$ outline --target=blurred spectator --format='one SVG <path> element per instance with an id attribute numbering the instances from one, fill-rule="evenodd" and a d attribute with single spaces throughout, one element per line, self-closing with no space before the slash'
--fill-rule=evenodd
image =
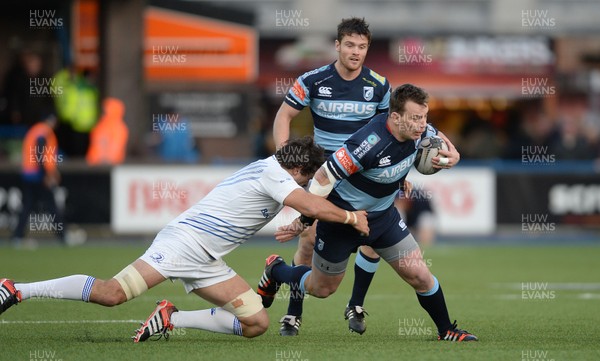
<path id="1" fill-rule="evenodd" d="M 276 149 L 272 131 L 273 125 L 272 118 L 268 118 L 264 107 L 256 107 L 253 112 L 254 116 L 250 122 L 250 128 L 253 135 L 253 154 L 256 159 L 263 159 L 275 153 Z M 262 97 L 261 104 L 263 104 L 263 100 L 266 101 L 266 97 Z"/>
<path id="2" fill-rule="evenodd" d="M 407 198 L 401 190 L 395 200 L 394 204 L 405 223 L 409 228 L 411 232 L 422 247 L 430 246 L 435 243 L 436 233 L 436 216 L 429 198 L 429 192 L 422 189 L 418 190 L 413 189 L 411 193 Z"/>
<path id="3" fill-rule="evenodd" d="M 57 72 L 54 77 L 55 85 L 62 90 L 62 94 L 54 98 L 58 117 L 60 122 L 58 131 L 58 135 L 65 153 L 69 156 L 85 156 L 87 150 L 89 146 L 90 132 L 98 119 L 98 106 L 99 96 L 97 88 L 90 79 L 92 74 L 88 72 L 81 74 L 73 67 L 67 67 Z"/>
<path id="4" fill-rule="evenodd" d="M 502 140 L 498 131 L 495 130 L 491 121 L 483 119 L 473 110 L 468 110 L 466 120 L 461 131 L 461 137 L 462 141 L 461 148 L 461 155 L 466 159 L 484 159 L 495 158 L 501 153 L 501 144 Z"/>
<path id="5" fill-rule="evenodd" d="M 10 125 L 19 126 L 26 128 L 30 127 L 41 119 L 44 114 L 53 110 L 53 103 L 51 95 L 47 88 L 51 79 L 44 71 L 44 66 L 42 57 L 36 52 L 29 49 L 25 49 L 19 53 L 14 64 L 7 74 L 4 82 L 5 86 L 3 93 L 6 98 L 6 120 Z"/>
<path id="6" fill-rule="evenodd" d="M 504 158 L 517 160 L 521 160 L 523 155 L 524 147 L 542 147 L 547 154 L 551 146 L 559 136 L 558 131 L 554 123 L 543 111 L 540 102 L 534 101 L 520 106 L 514 110 L 514 113 L 509 116 L 509 124 L 506 130 L 508 142 L 504 154 Z"/>
<path id="7" fill-rule="evenodd" d="M 200 152 L 196 143 L 188 120 L 175 111 L 175 109 L 169 107 L 164 113 L 153 115 L 152 133 L 148 139 L 148 145 L 155 150 L 161 160 L 167 162 L 190 163 L 197 163 L 200 159 Z"/>
<path id="8" fill-rule="evenodd" d="M 34 229 L 53 231 L 60 239 L 65 244 L 65 226 L 62 215 L 58 210 L 54 196 L 54 189 L 59 185 L 61 178 L 56 164 L 63 158 L 59 153 L 57 140 L 53 130 L 57 124 L 57 117 L 51 113 L 43 117 L 41 121 L 32 126 L 27 133 L 23 142 L 22 151 L 22 176 L 23 180 L 22 199 L 22 208 L 17 225 L 12 236 L 12 241 L 15 247 L 21 246 L 25 232 L 27 223 Z M 50 216 L 46 219 L 41 219 L 36 216 L 33 220 L 29 217 L 36 207 L 40 203 L 40 210 Z M 38 227 L 42 222 L 51 222 L 48 227 Z"/>
<path id="9" fill-rule="evenodd" d="M 561 100 L 559 110 L 558 124 L 559 136 L 551 143 L 550 153 L 554 154 L 558 160 L 588 160 L 595 159 L 598 155 L 594 146 L 597 139 L 597 133 L 586 121 L 587 110 L 585 102 L 582 98 L 576 96 L 572 97 L 567 97 Z"/>
<path id="10" fill-rule="evenodd" d="M 111 164 L 119 164 L 124 161 L 126 154 L 126 149 L 128 137 L 128 129 L 123 119 L 125 111 L 125 106 L 121 100 L 114 98 L 106 98 L 103 103 L 103 115 L 98 123 L 93 129 L 90 134 L 90 143 L 86 157 L 87 163 L 91 165 Z"/>

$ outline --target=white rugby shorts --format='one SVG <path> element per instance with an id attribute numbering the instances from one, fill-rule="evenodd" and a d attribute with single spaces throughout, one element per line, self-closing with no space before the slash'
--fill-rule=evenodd
<path id="1" fill-rule="evenodd" d="M 185 290 L 189 293 L 193 290 L 210 286 L 233 278 L 237 274 L 221 259 L 215 259 L 208 254 L 204 248 L 185 231 L 172 227 L 166 227 L 158 233 L 153 242 L 140 259 L 147 263 L 167 279 L 179 279 L 183 282 Z"/>

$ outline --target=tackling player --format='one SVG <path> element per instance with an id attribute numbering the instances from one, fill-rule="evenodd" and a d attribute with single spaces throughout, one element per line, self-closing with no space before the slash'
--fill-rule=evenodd
<path id="1" fill-rule="evenodd" d="M 273 132 L 276 145 L 283 144 L 289 137 L 291 120 L 305 107 L 309 107 L 313 118 L 315 142 L 325 148 L 326 157 L 338 149 L 349 136 L 365 125 L 375 114 L 388 112 L 390 92 L 389 82 L 383 77 L 363 65 L 371 40 L 369 25 L 362 19 L 358 18 L 342 19 L 337 29 L 335 48 L 338 53 L 338 59 L 333 63 L 308 72 L 299 77 L 290 90 L 275 117 Z M 350 330 L 363 334 L 366 329 L 363 306 L 365 297 L 379 263 L 379 256 L 369 247 L 362 247 L 357 254 L 354 268 L 355 274 L 352 295 L 344 312 L 345 317 L 349 322 Z M 280 321 L 281 325 L 280 334 L 286 336 L 297 335 L 301 322 L 303 295 L 293 285 L 287 314 Z M 301 234 L 292 264 L 301 265 L 310 265 L 315 241 L 315 225 Z"/>
<path id="2" fill-rule="evenodd" d="M 174 328 L 193 328 L 216 332 L 254 337 L 262 334 L 268 329 L 269 321 L 260 298 L 240 276 L 227 266 L 222 257 L 234 250 L 275 217 L 285 204 L 306 216 L 328 221 L 351 224 L 360 232 L 369 233 L 365 211 L 350 212 L 340 209 L 321 197 L 309 194 L 303 188 L 323 161 L 323 149 L 315 144 L 310 136 L 299 140 L 291 140 L 273 156 L 248 165 L 221 182 L 204 198 L 172 221 L 158 233 L 152 244 L 142 256 L 109 280 L 102 280 L 86 275 L 76 275 L 34 283 L 17 283 L 8 279 L 0 279 L 0 313 L 19 302 L 34 297 L 57 298 L 90 302 L 106 306 L 115 306 L 130 300 L 167 279 L 181 279 L 187 292 L 192 292 L 219 307 L 204 310 L 180 311 L 169 301 L 163 299 L 133 337 L 135 342 L 145 341 L 152 335 L 168 337 L 168 331 Z"/>
<path id="3" fill-rule="evenodd" d="M 391 98 L 389 115 L 378 115 L 367 125 L 351 136 L 326 162 L 317 172 L 309 188 L 311 193 L 326 197 L 335 204 L 347 210 L 367 209 L 371 233 L 365 236 L 346 226 L 320 220 L 317 226 L 317 240 L 314 250 L 312 268 L 302 265 L 294 267 L 288 266 L 278 254 L 268 257 L 259 288 L 262 294 L 273 298 L 280 283 L 298 283 L 301 290 L 317 297 L 324 298 L 335 292 L 343 278 L 348 260 L 353 249 L 362 244 L 368 244 L 395 270 L 399 276 L 414 288 L 419 302 L 432 318 L 437 327 L 439 340 L 458 341 L 476 341 L 477 337 L 466 331 L 457 328 L 456 321 L 451 323 L 440 283 L 424 262 L 418 245 L 393 205 L 401 183 L 405 178 L 414 162 L 418 144 L 423 137 L 437 134 L 447 142 L 450 151 L 433 159 L 434 166 L 440 168 L 450 168 L 459 161 L 460 156 L 447 137 L 427 123 L 427 93 L 416 86 L 405 84 L 395 89 Z M 295 236 L 294 229 L 283 230 L 276 235 L 280 242 Z"/>

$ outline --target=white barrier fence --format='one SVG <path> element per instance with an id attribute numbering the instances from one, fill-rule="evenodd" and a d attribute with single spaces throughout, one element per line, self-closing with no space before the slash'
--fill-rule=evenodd
<path id="1" fill-rule="evenodd" d="M 221 167 L 207 166 L 133 166 L 126 165 L 113 168 L 111 176 L 111 227 L 114 232 L 122 234 L 143 233 L 156 233 L 170 221 L 202 198 L 222 180 L 241 168 L 234 166 Z M 438 216 L 439 234 L 491 234 L 495 229 L 495 177 L 493 171 L 486 168 L 459 168 L 429 176 L 423 176 L 413 170 L 407 178 L 414 183 L 416 192 L 423 192 L 430 197 Z M 271 236 L 277 227 L 288 223 L 299 215 L 295 210 L 285 207 L 281 213 L 259 232 L 260 235 Z"/>

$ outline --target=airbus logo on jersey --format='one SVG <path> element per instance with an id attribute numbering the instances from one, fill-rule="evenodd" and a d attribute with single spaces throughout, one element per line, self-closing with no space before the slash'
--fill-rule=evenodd
<path id="1" fill-rule="evenodd" d="M 318 94 L 319 96 L 330 97 L 332 96 L 332 89 L 331 87 L 321 86 L 318 90 Z"/>
<path id="2" fill-rule="evenodd" d="M 381 180 L 389 179 L 396 180 L 402 174 L 404 170 L 411 167 L 415 160 L 416 156 L 417 155 L 413 154 L 403 160 L 398 164 L 394 166 L 385 169 L 379 174 L 375 177 Z"/>
<path id="3" fill-rule="evenodd" d="M 389 155 L 384 157 L 379 160 L 379 165 L 380 167 L 389 166 L 391 163 L 390 157 Z"/>
<path id="4" fill-rule="evenodd" d="M 330 113 L 348 113 L 360 115 L 365 115 L 374 114 L 376 108 L 376 104 L 369 104 L 349 102 L 339 102 L 331 101 L 333 102 L 316 101 L 317 105 L 315 109 Z"/>

